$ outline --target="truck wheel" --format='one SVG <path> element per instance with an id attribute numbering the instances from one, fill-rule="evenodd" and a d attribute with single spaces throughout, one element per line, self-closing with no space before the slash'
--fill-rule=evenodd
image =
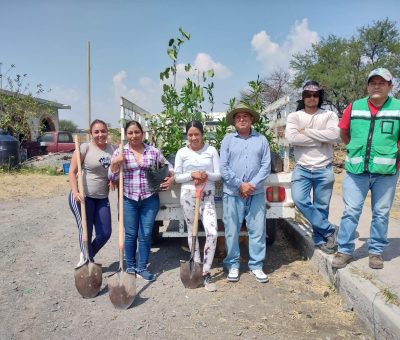
<path id="1" fill-rule="evenodd" d="M 160 232 L 160 226 L 161 226 L 163 222 L 161 221 L 155 221 L 153 225 L 152 234 L 152 243 L 153 245 L 159 243 L 161 239 Z"/>
<path id="2" fill-rule="evenodd" d="M 271 245 L 274 243 L 276 236 L 277 229 L 278 227 L 279 219 L 267 219 L 266 222 L 266 229 L 267 239 L 266 241 L 267 245 Z"/>

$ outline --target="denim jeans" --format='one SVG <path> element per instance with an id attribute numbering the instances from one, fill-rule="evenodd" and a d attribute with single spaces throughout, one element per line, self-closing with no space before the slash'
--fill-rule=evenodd
<path id="1" fill-rule="evenodd" d="M 148 262 L 151 246 L 152 230 L 155 218 L 158 212 L 160 204 L 159 197 L 157 194 L 138 201 L 132 200 L 124 196 L 123 200 L 125 237 L 125 256 L 128 268 L 133 268 L 139 271 L 146 269 Z M 137 243 L 138 245 L 138 261 L 136 261 L 136 257 Z"/>
<path id="2" fill-rule="evenodd" d="M 243 221 L 246 220 L 249 239 L 249 261 L 248 265 L 251 270 L 263 268 L 266 251 L 266 202 L 264 193 L 253 195 L 246 199 L 243 199 L 239 196 L 234 196 L 223 193 L 223 220 L 225 228 L 225 238 L 227 255 L 223 262 L 228 270 L 232 268 L 240 268 L 240 262 L 239 234 Z"/>
<path id="3" fill-rule="evenodd" d="M 338 247 L 338 251 L 345 254 L 352 255 L 355 249 L 355 233 L 365 200 L 369 190 L 371 191 L 371 199 L 372 219 L 370 229 L 370 237 L 368 243 L 369 253 L 380 255 L 383 251 L 384 247 L 388 245 L 387 235 L 388 227 L 388 220 L 396 189 L 399 173 L 392 175 L 377 175 L 366 173 L 355 175 L 348 172 L 343 181 L 343 199 L 345 207 L 340 226 L 337 239 Z"/>
<path id="4" fill-rule="evenodd" d="M 296 206 L 299 210 L 311 224 L 313 229 L 313 240 L 315 245 L 326 243 L 326 238 L 334 233 L 335 229 L 333 225 L 328 221 L 329 211 L 329 206 L 333 190 L 334 178 L 333 170 L 331 164 L 324 168 L 311 170 L 297 164 L 292 174 L 291 187 L 293 200 Z M 311 201 L 311 188 L 313 191 L 313 201 Z"/>

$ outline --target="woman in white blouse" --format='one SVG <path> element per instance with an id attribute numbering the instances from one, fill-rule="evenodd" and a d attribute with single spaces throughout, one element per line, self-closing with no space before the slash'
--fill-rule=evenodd
<path id="1" fill-rule="evenodd" d="M 215 190 L 215 182 L 221 179 L 219 168 L 219 156 L 217 151 L 214 147 L 204 143 L 203 137 L 204 133 L 203 125 L 198 121 L 190 121 L 186 127 L 186 132 L 188 141 L 188 145 L 178 150 L 175 160 L 175 181 L 181 184 L 181 195 L 180 199 L 188 231 L 188 241 L 190 249 L 192 248 L 192 231 L 194 219 L 196 184 L 200 185 L 206 182 L 204 190 L 201 195 L 200 208 L 199 214 L 205 230 L 206 236 L 206 240 L 204 250 L 203 273 L 204 283 L 205 289 L 209 291 L 216 291 L 216 286 L 211 277 L 210 270 L 213 261 L 217 240 L 217 217 L 214 200 Z M 198 241 L 196 241 L 195 262 L 201 263 L 200 253 Z"/>

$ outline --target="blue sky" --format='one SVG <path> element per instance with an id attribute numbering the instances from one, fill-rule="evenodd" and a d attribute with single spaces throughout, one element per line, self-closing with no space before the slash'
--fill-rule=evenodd
<path id="1" fill-rule="evenodd" d="M 182 47 L 179 62 L 190 63 L 200 69 L 212 67 L 216 70 L 215 83 L 215 111 L 225 111 L 229 100 L 246 87 L 248 81 L 256 79 L 257 75 L 265 76 L 276 67 L 287 69 L 292 53 L 305 51 L 311 44 L 330 34 L 347 37 L 356 33 L 357 28 L 387 17 L 396 22 L 400 30 L 400 5 L 398 0 L 346 0 L 316 1 L 288 0 L 272 1 L 246 0 L 183 1 L 173 0 L 136 1 L 120 0 L 107 1 L 101 0 L 35 0 L 0 0 L 0 60 L 4 74 L 12 63 L 17 73 L 28 73 L 29 82 L 32 86 L 40 83 L 51 90 L 45 97 L 71 106 L 72 110 L 61 110 L 59 118 L 73 120 L 80 127 L 86 127 L 86 42 L 91 41 L 91 72 L 92 118 L 101 118 L 117 127 L 119 117 L 119 96 L 124 96 L 154 114 L 162 110 L 159 73 L 171 64 L 166 52 L 169 38 L 177 36 L 179 26 L 191 35 L 191 40 Z"/>

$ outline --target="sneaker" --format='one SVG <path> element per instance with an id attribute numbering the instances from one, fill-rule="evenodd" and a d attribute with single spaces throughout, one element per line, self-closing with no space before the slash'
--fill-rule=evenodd
<path id="1" fill-rule="evenodd" d="M 239 281 L 239 269 L 237 268 L 232 267 L 229 271 L 227 278 L 227 280 L 231 282 L 235 282 Z"/>
<path id="2" fill-rule="evenodd" d="M 136 268 L 134 267 L 129 267 L 126 269 L 126 273 L 131 274 L 136 274 Z"/>
<path id="3" fill-rule="evenodd" d="M 384 266 L 383 259 L 381 255 L 377 254 L 375 254 L 369 253 L 369 267 L 373 269 L 382 269 Z"/>
<path id="4" fill-rule="evenodd" d="M 316 245 L 315 248 L 320 250 L 329 255 L 332 254 L 334 254 L 336 251 L 336 244 L 334 248 L 329 247 L 327 243 L 322 243 L 324 244 Z"/>
<path id="5" fill-rule="evenodd" d="M 267 283 L 269 281 L 268 276 L 264 273 L 262 269 L 255 269 L 250 272 L 255 276 L 257 281 L 261 283 Z"/>
<path id="6" fill-rule="evenodd" d="M 81 252 L 80 255 L 80 259 L 76 266 L 76 268 L 81 267 L 86 262 L 84 254 Z"/>
<path id="7" fill-rule="evenodd" d="M 217 290 L 216 284 L 213 281 L 210 273 L 207 273 L 207 274 L 203 276 L 204 282 L 204 287 L 207 291 L 212 292 L 218 291 Z"/>
<path id="8" fill-rule="evenodd" d="M 146 281 L 151 282 L 155 281 L 155 276 L 146 269 L 144 269 L 144 270 L 136 272 L 137 276 L 145 280 Z"/>
<path id="9" fill-rule="evenodd" d="M 351 255 L 345 254 L 339 252 L 335 254 L 335 255 L 332 262 L 332 267 L 338 269 L 346 267 L 347 264 L 351 262 L 353 258 L 352 257 Z"/>

